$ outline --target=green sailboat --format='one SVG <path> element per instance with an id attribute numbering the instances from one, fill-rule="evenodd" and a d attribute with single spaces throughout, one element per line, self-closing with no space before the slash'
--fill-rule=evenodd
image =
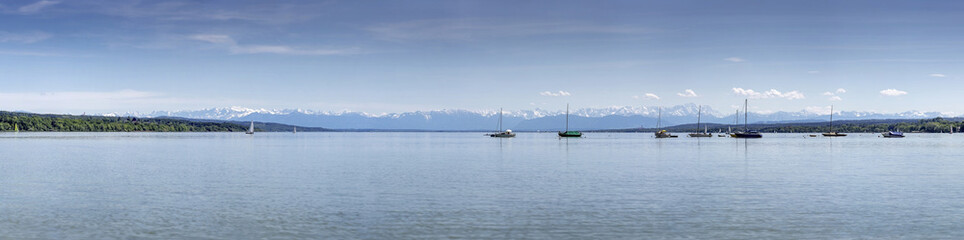
<path id="1" fill-rule="evenodd" d="M 558 132 L 558 136 L 561 137 L 581 137 L 582 133 L 578 131 L 570 131 L 568 127 L 569 127 L 569 104 L 567 104 L 566 119 L 566 131 L 564 132 Z"/>

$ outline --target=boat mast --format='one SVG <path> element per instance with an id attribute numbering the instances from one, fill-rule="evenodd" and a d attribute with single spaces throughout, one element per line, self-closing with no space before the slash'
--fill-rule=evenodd
<path id="1" fill-rule="evenodd" d="M 701 104 L 698 109 L 698 118 L 697 131 L 695 132 L 698 132 L 698 128 L 701 124 Z"/>
<path id="2" fill-rule="evenodd" d="M 567 103 L 566 120 L 566 132 L 568 132 L 569 122 L 569 104 Z"/>
<path id="3" fill-rule="evenodd" d="M 831 105 L 830 122 L 830 131 L 831 133 L 835 132 L 833 130 L 833 105 Z"/>
<path id="4" fill-rule="evenodd" d="M 738 114 L 739 114 L 739 109 L 735 110 L 734 118 L 734 124 L 738 124 L 739 120 Z M 732 133 L 732 126 L 731 124 L 728 128 L 728 133 Z"/>
<path id="5" fill-rule="evenodd" d="M 661 123 L 661 107 L 658 107 L 658 114 L 657 127 L 657 131 L 658 131 L 662 130 L 660 129 Z"/>
<path id="6" fill-rule="evenodd" d="M 748 109 L 748 101 L 749 100 L 745 99 L 745 107 L 744 114 L 745 112 L 744 125 L 744 131 L 748 131 L 747 125 Z"/>
<path id="7" fill-rule="evenodd" d="M 499 127 L 498 132 L 501 132 L 502 130 L 502 118 L 503 110 L 504 109 L 500 108 L 499 118 L 498 129 Z"/>

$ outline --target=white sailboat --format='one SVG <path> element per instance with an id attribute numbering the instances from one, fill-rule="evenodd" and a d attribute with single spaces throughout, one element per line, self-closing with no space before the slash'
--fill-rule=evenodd
<path id="1" fill-rule="evenodd" d="M 724 136 L 724 134 L 720 134 L 717 136 L 722 137 L 726 137 L 730 136 L 731 137 L 733 135 L 732 126 L 728 126 L 728 130 Z M 735 117 L 734 124 L 738 124 L 739 120 L 738 116 L 739 112 L 739 110 L 736 110 L 734 117 Z"/>
<path id="2" fill-rule="evenodd" d="M 660 129 L 661 127 L 661 107 L 658 107 L 657 131 L 654 134 L 655 138 L 674 138 L 678 137 L 677 135 L 673 135 L 667 132 L 669 131 Z"/>
<path id="3" fill-rule="evenodd" d="M 500 108 L 499 117 L 498 128 L 498 132 L 490 134 L 489 135 L 490 137 L 505 138 L 511 138 L 517 136 L 511 131 L 513 130 L 506 129 L 504 132 L 502 129 L 502 118 L 503 112 L 502 108 Z"/>
<path id="4" fill-rule="evenodd" d="M 254 134 L 254 126 L 253 121 L 251 121 L 249 129 L 246 132 L 246 134 Z"/>
<path id="5" fill-rule="evenodd" d="M 711 136 L 713 135 L 708 133 L 706 128 L 704 128 L 704 132 L 702 133 L 697 132 L 695 133 L 691 133 L 687 135 L 690 137 L 713 137 Z M 701 124 L 701 106 L 702 108 L 701 104 L 698 109 L 698 115 L 697 130 L 698 132 L 698 129 Z"/>
<path id="6" fill-rule="evenodd" d="M 293 130 L 293 134 L 296 134 L 297 132 L 297 127 L 294 127 Z"/>

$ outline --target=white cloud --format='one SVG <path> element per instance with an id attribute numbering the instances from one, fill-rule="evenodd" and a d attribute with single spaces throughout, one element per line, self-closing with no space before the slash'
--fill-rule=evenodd
<path id="1" fill-rule="evenodd" d="M 740 95 L 746 96 L 748 97 L 757 96 L 761 95 L 761 94 L 751 89 L 735 88 L 732 89 L 732 90 L 735 94 Z"/>
<path id="2" fill-rule="evenodd" d="M 359 54 L 359 50 L 354 48 L 340 49 L 304 49 L 287 46 L 277 45 L 246 45 L 238 44 L 234 39 L 226 35 L 204 34 L 190 36 L 190 39 L 210 43 L 227 50 L 234 54 L 273 54 L 296 55 L 342 55 Z"/>
<path id="3" fill-rule="evenodd" d="M 905 91 L 903 91 L 895 89 L 887 89 L 879 91 L 881 92 L 879 93 L 884 96 L 899 96 L 909 94 Z"/>
<path id="4" fill-rule="evenodd" d="M 52 35 L 48 33 L 36 31 L 35 32 L 19 33 L 15 33 L 0 31 L 0 43 L 17 43 L 28 44 L 37 42 L 45 40 L 51 37 Z"/>
<path id="5" fill-rule="evenodd" d="M 796 90 L 788 92 L 782 92 L 775 89 L 771 89 L 761 93 L 750 89 L 736 88 L 732 88 L 733 93 L 751 98 L 757 99 L 762 98 L 784 98 L 790 100 L 800 99 L 804 99 L 805 95 Z"/>
<path id="6" fill-rule="evenodd" d="M 938 73 L 933 73 L 935 74 L 929 74 L 928 76 L 932 77 L 936 77 L 941 78 L 946 77 L 946 75 Z"/>
<path id="7" fill-rule="evenodd" d="M 646 99 L 659 100 L 660 98 L 660 97 L 652 93 L 645 93 L 643 97 L 637 96 L 639 95 L 633 96 L 633 99 L 638 99 L 642 98 Z"/>
<path id="8" fill-rule="evenodd" d="M 658 100 L 661 98 L 657 95 L 652 93 L 646 93 L 645 96 L 645 98 L 649 99 Z"/>
<path id="9" fill-rule="evenodd" d="M 683 91 L 685 92 L 677 93 L 678 96 L 685 97 L 698 97 L 698 96 L 694 91 L 690 89 L 687 89 Z"/>
<path id="10" fill-rule="evenodd" d="M 572 95 L 568 92 L 559 90 L 561 91 L 555 92 L 545 91 L 540 93 L 540 95 L 545 96 L 557 97 L 562 96 L 568 96 Z"/>
<path id="11" fill-rule="evenodd" d="M 830 96 L 828 99 L 828 100 L 833 101 L 838 101 L 842 100 L 842 98 L 836 95 L 841 94 L 848 92 L 846 90 L 842 88 L 838 88 L 835 92 L 824 92 L 823 95 L 826 96 Z"/>
<path id="12" fill-rule="evenodd" d="M 725 61 L 734 62 L 745 62 L 745 60 L 741 58 L 737 57 L 728 57 L 730 58 L 726 58 L 722 59 Z"/>
<path id="13" fill-rule="evenodd" d="M 772 93 L 779 97 L 784 98 L 791 100 L 798 99 L 804 99 L 805 97 L 801 92 L 795 91 L 788 92 L 781 94 L 777 91 L 773 89 L 771 89 L 771 91 L 766 92 L 768 93 Z"/>
<path id="14" fill-rule="evenodd" d="M 43 0 L 35 3 L 23 6 L 18 9 L 19 12 L 27 14 L 35 13 L 47 7 L 60 3 L 59 1 L 51 1 Z"/>

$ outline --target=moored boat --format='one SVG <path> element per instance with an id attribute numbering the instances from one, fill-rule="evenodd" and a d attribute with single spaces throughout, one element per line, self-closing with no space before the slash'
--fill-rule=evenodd
<path id="1" fill-rule="evenodd" d="M 674 138 L 678 137 L 678 136 L 670 134 L 667 130 L 661 130 L 661 107 L 658 108 L 657 130 L 654 134 L 656 139 L 657 138 Z"/>
<path id="2" fill-rule="evenodd" d="M 498 128 L 498 132 L 490 134 L 489 135 L 490 137 L 505 138 L 511 138 L 517 136 L 510 129 L 502 130 L 502 116 L 503 112 L 502 108 L 500 108 L 499 117 Z"/>
<path id="3" fill-rule="evenodd" d="M 835 131 L 833 131 L 833 105 L 831 105 L 830 122 L 830 131 L 825 133 L 822 133 L 823 136 L 828 137 L 840 137 L 847 136 L 847 134 L 841 133 L 839 133 Z"/>
<path id="4" fill-rule="evenodd" d="M 713 137 L 711 136 L 713 135 L 708 133 L 706 128 L 704 128 L 704 132 L 700 133 L 699 132 L 693 133 L 688 134 L 689 137 Z M 697 130 L 701 124 L 701 106 L 702 108 L 701 104 L 698 109 L 698 115 Z"/>
<path id="5" fill-rule="evenodd" d="M 562 132 L 558 132 L 558 136 L 561 137 L 581 137 L 583 133 L 576 131 L 571 131 L 567 128 L 569 128 L 569 104 L 567 104 L 566 119 L 566 131 Z"/>
<path id="6" fill-rule="evenodd" d="M 254 134 L 255 131 L 253 121 L 251 121 L 249 129 L 246 132 L 246 134 Z"/>
<path id="7" fill-rule="evenodd" d="M 900 132 L 899 130 L 897 131 L 891 131 L 883 133 L 882 134 L 883 137 L 886 138 L 901 138 L 905 137 L 903 132 Z"/>
<path id="8" fill-rule="evenodd" d="M 753 130 L 748 130 L 747 120 L 748 116 L 748 100 L 745 100 L 745 104 L 744 115 L 745 113 L 744 122 L 744 130 L 742 131 L 738 131 L 731 134 L 732 137 L 737 138 L 762 138 L 762 134 L 760 132 Z"/>

